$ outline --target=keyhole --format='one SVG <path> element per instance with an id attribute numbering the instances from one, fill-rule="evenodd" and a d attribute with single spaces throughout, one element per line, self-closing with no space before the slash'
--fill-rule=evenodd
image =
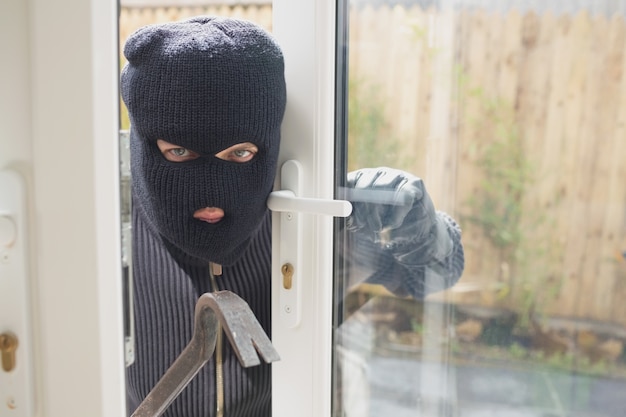
<path id="1" fill-rule="evenodd" d="M 18 346 L 18 339 L 13 333 L 8 332 L 0 334 L 0 349 L 1 355 L 2 369 L 6 372 L 11 372 L 15 367 L 16 363 L 15 352 Z"/>
<path id="2" fill-rule="evenodd" d="M 289 263 L 284 263 L 286 264 L 282 265 L 281 270 L 283 277 L 283 287 L 288 290 L 292 288 L 293 280 L 294 269 L 293 265 Z"/>

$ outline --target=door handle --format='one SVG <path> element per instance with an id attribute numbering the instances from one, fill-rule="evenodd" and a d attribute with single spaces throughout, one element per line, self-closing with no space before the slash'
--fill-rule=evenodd
<path id="1" fill-rule="evenodd" d="M 280 214 L 279 259 L 282 282 L 279 299 L 280 307 L 280 320 L 289 328 L 297 327 L 300 321 L 301 310 L 300 306 L 301 294 L 299 280 L 300 275 L 301 255 L 300 243 L 301 235 L 301 213 L 305 213 L 338 217 L 348 217 L 353 209 L 350 202 L 343 200 L 324 199 L 301 197 L 302 189 L 301 181 L 303 173 L 302 165 L 297 160 L 288 160 L 281 166 L 281 190 L 270 193 L 267 203 L 269 209 Z"/>
<path id="2" fill-rule="evenodd" d="M 350 202 L 343 200 L 322 199 L 312 198 L 298 197 L 294 191 L 286 189 L 272 192 L 268 199 L 268 206 L 272 211 L 283 212 L 293 212 L 326 215 L 337 217 L 346 217 L 352 212 L 352 207 Z M 291 163 L 296 161 L 287 161 Z"/>

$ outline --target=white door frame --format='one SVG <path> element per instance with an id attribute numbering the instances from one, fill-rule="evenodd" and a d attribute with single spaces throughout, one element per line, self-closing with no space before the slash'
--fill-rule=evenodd
<path id="1" fill-rule="evenodd" d="M 1 68 L 0 77 L 10 93 L 0 96 L 2 126 L 0 168 L 17 171 L 27 182 L 30 289 L 30 309 L 32 316 L 34 415 L 47 417 L 120 416 L 125 414 L 123 337 L 120 262 L 117 126 L 118 122 L 117 2 L 68 0 L 61 7 L 46 0 L 7 0 L 0 5 L 2 50 L 11 52 L 12 65 Z M 285 53 L 288 100 L 280 159 L 297 159 L 304 168 L 303 197 L 333 198 L 334 70 L 334 2 L 278 0 L 274 2 L 274 32 Z M 297 272 L 302 274 L 302 320 L 296 328 L 285 328 L 275 321 L 273 339 L 282 359 L 274 368 L 274 416 L 322 416 L 330 414 L 331 333 L 332 325 L 332 218 L 318 215 L 303 215 L 301 244 L 304 258 Z M 280 265 L 273 265 L 274 287 L 280 285 Z"/>
<path id="2" fill-rule="evenodd" d="M 115 1 L 87 0 L 67 0 L 62 3 L 39 0 L 5 0 L 0 5 L 0 48 L 8 61 L 0 70 L 0 147 L 0 169 L 16 172 L 26 183 L 28 230 L 18 231 L 26 234 L 29 244 L 27 251 L 29 298 L 26 302 L 30 313 L 32 358 L 17 357 L 31 364 L 34 412 L 26 416 L 25 407 L 8 408 L 7 395 L 12 387 L 0 386 L 0 416 L 34 417 L 124 416 L 125 410 L 121 280 L 120 273 L 117 133 L 118 121 L 117 5 Z"/>
<path id="3" fill-rule="evenodd" d="M 301 197 L 332 199 L 334 186 L 335 48 L 335 2 L 310 0 L 273 0 L 273 32 L 284 52 L 286 66 L 287 108 L 282 130 L 282 138 L 279 165 L 288 160 L 297 160 L 303 167 Z M 280 213 L 273 213 L 273 243 L 272 340 L 282 359 L 273 365 L 273 416 L 278 417 L 321 417 L 330 415 L 331 405 L 332 290 L 333 222 L 331 217 L 311 214 L 301 214 L 301 236 L 296 237 L 302 254 L 299 265 L 295 266 L 295 273 L 301 293 L 300 302 L 301 319 L 296 327 L 286 326 L 279 318 L 281 314 L 280 291 L 282 280 L 279 258 Z"/>

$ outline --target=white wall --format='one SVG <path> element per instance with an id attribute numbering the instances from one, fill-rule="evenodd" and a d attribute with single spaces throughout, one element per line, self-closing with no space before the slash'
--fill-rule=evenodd
<path id="1" fill-rule="evenodd" d="M 3 0 L 0 4 L 0 160 L 0 169 L 15 169 L 27 179 L 29 208 L 31 295 L 37 416 L 121 416 L 123 408 L 123 368 L 117 210 L 118 199 L 116 185 L 117 177 L 116 146 L 117 114 L 116 9 L 114 0 L 71 0 L 51 2 L 47 0 Z"/>

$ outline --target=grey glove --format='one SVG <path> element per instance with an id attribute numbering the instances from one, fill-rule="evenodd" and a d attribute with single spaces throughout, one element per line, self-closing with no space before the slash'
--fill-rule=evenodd
<path id="1" fill-rule="evenodd" d="M 347 229 L 359 233 L 393 254 L 397 261 L 406 266 L 420 266 L 442 261 L 452 253 L 453 243 L 447 229 L 445 221 L 438 215 L 421 179 L 408 173 L 395 169 L 382 167 L 361 169 L 348 174 L 348 198 L 353 203 L 353 211 L 347 222 Z"/>

